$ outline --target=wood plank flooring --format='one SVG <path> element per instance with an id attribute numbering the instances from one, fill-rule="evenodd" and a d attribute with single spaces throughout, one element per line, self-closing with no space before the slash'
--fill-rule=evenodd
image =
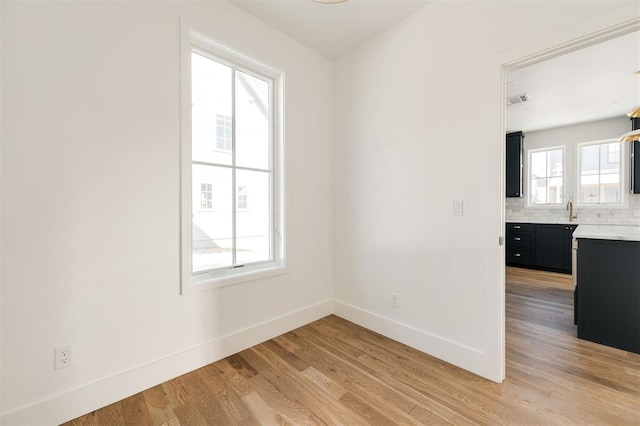
<path id="1" fill-rule="evenodd" d="M 569 276 L 512 268 L 507 268 L 506 323 L 507 378 L 501 385 L 491 382 L 334 316 L 330 316 L 67 423 L 71 425 L 306 425 L 485 424 L 528 425 L 545 424 L 640 425 L 640 355 L 577 339 L 573 322 L 573 294 Z"/>

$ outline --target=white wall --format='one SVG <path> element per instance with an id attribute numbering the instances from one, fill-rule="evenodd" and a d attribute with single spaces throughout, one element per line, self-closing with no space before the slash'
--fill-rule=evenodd
<path id="1" fill-rule="evenodd" d="M 577 160 L 578 144 L 582 143 L 616 139 L 621 135 L 631 130 L 631 123 L 627 117 L 615 118 L 525 133 L 525 160 L 524 177 L 528 176 L 527 150 L 564 146 L 565 150 L 565 172 L 566 200 L 573 199 L 578 223 L 640 224 L 640 194 L 628 194 L 629 187 L 628 168 L 628 147 L 622 143 L 623 190 L 626 206 L 613 208 L 601 207 L 588 208 L 577 205 Z M 555 208 L 537 207 L 526 207 L 528 190 L 525 185 L 525 198 L 506 198 L 506 219 L 523 221 L 530 220 L 540 220 L 559 221 L 568 219 L 568 214 L 564 204 Z M 640 51 L 636 54 L 640 57 Z"/>
<path id="2" fill-rule="evenodd" d="M 331 197 L 332 63 L 226 2 L 3 2 L 2 37 L 3 109 L 6 113 L 2 133 L 2 249 L 5 268 L 2 272 L 2 424 L 56 424 L 117 400 L 332 312 Z M 179 296 L 179 195 L 180 73 L 179 44 L 181 17 L 188 18 L 213 37 L 285 71 L 288 275 L 183 296 Z M 62 370 L 53 371 L 53 347 L 69 344 L 75 347 L 75 365 Z"/>
<path id="3" fill-rule="evenodd" d="M 497 242 L 503 231 L 503 192 L 501 152 L 504 141 L 504 121 L 500 66 L 525 57 L 609 26 L 638 16 L 637 2 L 570 2 L 477 2 L 437 1 L 380 36 L 339 59 L 335 65 L 334 92 L 334 282 L 335 310 L 339 315 L 496 381 L 503 380 L 503 335 L 504 293 L 503 253 Z M 452 200 L 464 200 L 464 217 L 451 217 Z M 391 292 L 400 293 L 400 308 L 390 307 Z M 580 25 L 579 31 L 562 31 Z"/>

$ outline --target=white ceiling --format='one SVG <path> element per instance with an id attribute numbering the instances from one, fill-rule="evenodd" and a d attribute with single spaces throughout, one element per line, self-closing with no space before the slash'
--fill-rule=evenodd
<path id="1" fill-rule="evenodd" d="M 525 103 L 507 107 L 507 131 L 532 131 L 614 117 L 624 117 L 628 111 L 640 105 L 640 77 L 634 73 L 640 69 L 640 31 L 560 56 L 507 74 L 506 96 L 513 96 L 525 93 L 529 95 L 530 101 Z"/>
<path id="2" fill-rule="evenodd" d="M 310 0 L 228 0 L 252 15 L 276 28 L 329 59 L 334 59 L 361 43 L 381 32 L 427 5 L 433 0 L 352 0 L 335 4 L 323 4 Z"/>
<path id="3" fill-rule="evenodd" d="M 623 117 L 626 112 L 640 104 L 640 77 L 634 74 L 640 67 L 640 32 L 636 32 L 530 66 L 507 73 L 507 97 L 527 93 L 531 100 L 524 104 L 507 107 L 507 131 L 531 131 L 615 117 Z M 228 0 L 242 9 L 283 32 L 327 58 L 332 60 L 428 5 L 433 0 L 352 0 L 335 4 L 323 4 L 310 0 Z"/>

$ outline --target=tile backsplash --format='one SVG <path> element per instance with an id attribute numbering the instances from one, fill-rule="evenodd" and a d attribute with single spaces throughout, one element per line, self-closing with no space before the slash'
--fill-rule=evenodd
<path id="1" fill-rule="evenodd" d="M 574 213 L 578 215 L 574 221 L 578 223 L 610 224 L 631 225 L 640 225 L 640 194 L 629 194 L 629 207 L 610 209 L 602 208 L 592 209 L 574 206 Z M 565 208 L 555 208 L 551 209 L 539 208 L 526 208 L 526 198 L 506 198 L 506 221 L 539 221 L 560 222 L 568 220 L 568 213 Z"/>

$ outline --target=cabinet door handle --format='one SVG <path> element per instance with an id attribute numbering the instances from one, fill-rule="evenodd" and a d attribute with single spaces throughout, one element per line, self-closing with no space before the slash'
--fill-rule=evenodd
<path id="1" fill-rule="evenodd" d="M 521 238 L 519 237 L 514 237 L 514 240 L 517 241 L 521 241 Z"/>
<path id="2" fill-rule="evenodd" d="M 519 253 L 515 253 L 514 256 L 517 257 L 521 257 L 521 254 Z"/>
<path id="3" fill-rule="evenodd" d="M 513 228 L 516 229 L 521 229 L 521 226 L 518 225 L 514 225 Z"/>

